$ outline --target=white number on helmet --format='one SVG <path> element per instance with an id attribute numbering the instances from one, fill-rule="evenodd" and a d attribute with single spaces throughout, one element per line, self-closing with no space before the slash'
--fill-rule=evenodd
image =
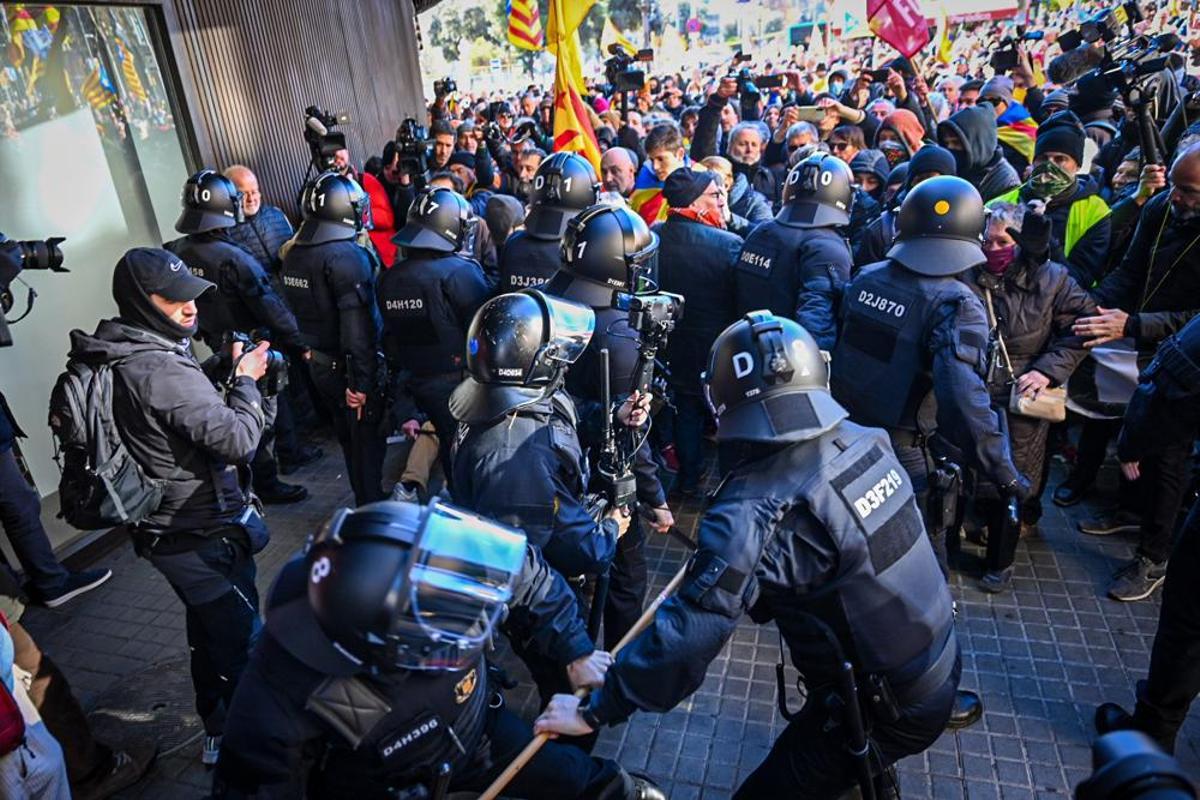
<path id="1" fill-rule="evenodd" d="M 311 568 L 310 575 L 311 584 L 318 584 L 331 573 L 331 564 L 328 557 L 324 556 L 314 562 Z"/>
<path id="2" fill-rule="evenodd" d="M 831 171 L 822 171 L 820 175 L 820 184 L 823 186 L 828 186 L 831 184 L 833 177 Z"/>

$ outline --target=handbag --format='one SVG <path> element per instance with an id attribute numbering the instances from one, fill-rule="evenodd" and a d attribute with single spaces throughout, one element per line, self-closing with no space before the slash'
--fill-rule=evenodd
<path id="1" fill-rule="evenodd" d="M 1010 392 L 1008 404 L 1009 412 L 1023 416 L 1055 422 L 1063 422 L 1066 418 L 1067 391 L 1065 387 L 1046 387 L 1037 392 L 1035 396 L 1030 397 L 1020 392 L 1017 386 L 1015 373 L 995 315 L 990 289 L 985 288 L 984 292 L 987 308 L 989 323 L 995 332 L 999 351 L 1004 367 L 1009 374 Z"/>

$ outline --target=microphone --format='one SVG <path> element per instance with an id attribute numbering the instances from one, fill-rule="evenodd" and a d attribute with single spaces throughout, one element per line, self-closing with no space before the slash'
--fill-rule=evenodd
<path id="1" fill-rule="evenodd" d="M 305 122 L 307 127 L 318 135 L 323 137 L 328 135 L 328 129 L 321 121 L 321 120 L 314 116 L 307 116 Z"/>
<path id="2" fill-rule="evenodd" d="M 1095 47 L 1091 45 L 1083 45 L 1060 55 L 1051 60 L 1046 69 L 1046 73 L 1050 80 L 1057 84 L 1063 85 L 1071 83 L 1102 63 L 1105 55 L 1104 47 Z"/>

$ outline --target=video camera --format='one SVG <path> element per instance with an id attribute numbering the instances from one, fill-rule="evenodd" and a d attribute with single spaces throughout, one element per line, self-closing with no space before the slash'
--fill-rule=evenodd
<path id="1" fill-rule="evenodd" d="M 1085 42 L 1090 44 L 1100 41 L 1107 43 L 1116 40 L 1122 35 L 1121 26 L 1127 24 L 1131 33 L 1133 24 L 1143 21 L 1144 17 L 1137 2 L 1126 2 L 1115 8 L 1100 10 L 1081 22 L 1077 30 L 1065 32 L 1059 36 L 1058 43 L 1064 52 L 1074 49 Z"/>
<path id="2" fill-rule="evenodd" d="M 667 292 L 658 292 L 651 294 L 618 294 L 616 308 L 627 312 L 629 325 L 638 335 L 639 356 L 630 390 L 649 394 L 655 387 L 655 366 L 658 353 L 665 348 L 669 336 L 682 316 L 684 304 L 684 296 Z"/>
<path id="3" fill-rule="evenodd" d="M 397 130 L 395 143 L 402 171 L 414 175 L 421 175 L 425 173 L 428 165 L 430 141 L 427 129 L 413 118 L 406 118 L 401 123 Z"/>
<path id="4" fill-rule="evenodd" d="M 990 64 L 997 73 L 1003 73 L 1016 68 L 1019 63 L 1019 57 L 1017 51 L 1017 45 L 1024 41 L 1038 41 L 1044 38 L 1044 31 L 1025 31 L 1019 27 L 1017 37 L 1010 36 L 1006 37 L 999 42 L 997 50 L 991 55 Z"/>
<path id="5" fill-rule="evenodd" d="M 737 80 L 742 119 L 752 118 L 756 117 L 755 107 L 761 99 L 761 89 L 771 89 L 782 88 L 787 81 L 784 75 L 755 75 L 752 69 L 747 66 L 738 66 L 753 61 L 753 55 L 742 52 L 734 53 L 730 71 L 726 77 Z"/>
<path id="6" fill-rule="evenodd" d="M 223 338 L 221 347 L 202 365 L 202 369 L 214 383 L 229 389 L 236 379 L 236 370 L 241 358 L 260 347 L 265 338 L 263 332 L 255 331 L 249 334 L 234 331 L 226 334 Z M 280 393 L 288 385 L 288 361 L 282 352 L 270 348 L 267 352 L 267 367 L 263 376 L 256 383 L 263 397 L 271 397 Z M 234 343 L 242 343 L 242 355 L 236 361 L 232 356 L 232 347 Z"/>
<path id="7" fill-rule="evenodd" d="M 347 148 L 344 133 L 333 130 L 340 124 L 348 124 L 350 120 L 349 115 L 344 112 L 330 114 L 315 106 L 308 106 L 304 113 L 304 137 L 310 148 L 311 154 L 311 165 L 318 173 L 333 169 L 336 152 Z"/>
<path id="8" fill-rule="evenodd" d="M 608 51 L 611 57 L 605 61 L 605 75 L 611 92 L 625 92 L 641 90 L 645 84 L 645 70 L 633 67 L 637 63 L 644 63 L 653 61 L 655 52 L 651 49 L 642 49 L 631 55 L 622 45 L 615 43 L 609 46 Z"/>
<path id="9" fill-rule="evenodd" d="M 59 246 L 64 241 L 64 237 L 53 237 L 43 241 L 21 241 L 9 240 L 0 233 L 0 347 L 7 347 L 13 344 L 6 315 L 13 308 L 15 301 L 11 289 L 11 284 L 22 270 L 49 270 L 55 272 L 69 272 L 63 265 L 63 254 Z M 37 293 L 30 287 L 25 311 L 19 318 L 10 321 L 14 324 L 24 318 L 31 310 Z"/>
<path id="10" fill-rule="evenodd" d="M 446 77 L 441 80 L 435 81 L 433 85 L 436 97 L 444 97 L 457 91 L 457 86 L 455 81 L 451 77 Z"/>

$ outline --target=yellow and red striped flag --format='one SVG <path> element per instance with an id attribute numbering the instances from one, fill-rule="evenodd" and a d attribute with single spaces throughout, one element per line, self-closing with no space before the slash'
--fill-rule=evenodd
<path id="1" fill-rule="evenodd" d="M 134 62 L 133 55 L 123 41 L 118 37 L 114 39 L 117 58 L 128 94 L 141 101 L 148 100 L 148 95 L 142 83 Z"/>
<path id="2" fill-rule="evenodd" d="M 507 37 L 509 42 L 516 47 L 527 50 L 537 51 L 543 48 L 544 38 L 538 8 L 537 0 L 508 0 L 507 14 L 508 20 L 508 26 Z"/>
<path id="3" fill-rule="evenodd" d="M 601 157 L 599 147 L 582 95 L 585 88 L 582 72 L 582 62 L 578 28 L 596 0 L 551 0 L 547 30 L 547 46 L 556 56 L 554 135 L 554 151 L 575 152 L 587 159 L 599 175 Z"/>
<path id="4" fill-rule="evenodd" d="M 116 92 L 106 72 L 97 64 L 81 86 L 81 92 L 85 99 L 93 108 L 100 109 L 112 103 L 116 98 Z"/>

